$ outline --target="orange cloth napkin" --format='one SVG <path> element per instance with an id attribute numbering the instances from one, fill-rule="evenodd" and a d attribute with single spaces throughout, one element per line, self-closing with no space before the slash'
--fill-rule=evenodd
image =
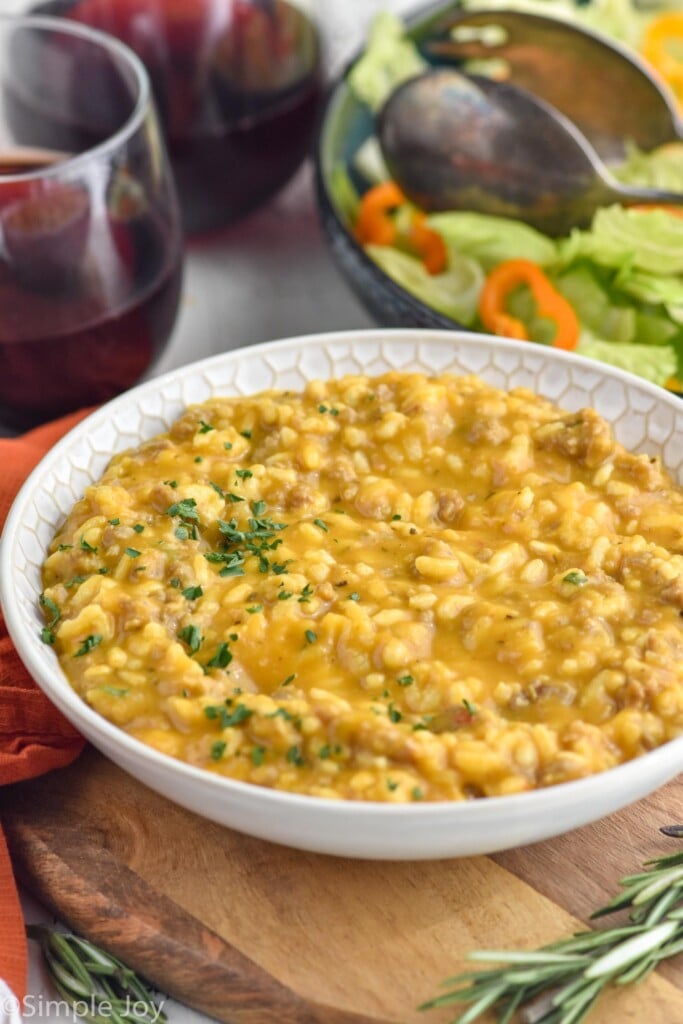
<path id="1" fill-rule="evenodd" d="M 41 692 L 27 672 L 14 649 L 0 613 L 0 785 L 21 781 L 68 764 L 80 754 L 85 742 Z M 4 838 L 0 829 L 0 975 L 20 1001 L 26 996 L 27 952 L 21 909 Z M 65 433 L 88 413 L 80 412 L 34 430 L 17 439 L 0 439 L 0 529 L 3 525 L 14 496 L 34 465 Z"/>

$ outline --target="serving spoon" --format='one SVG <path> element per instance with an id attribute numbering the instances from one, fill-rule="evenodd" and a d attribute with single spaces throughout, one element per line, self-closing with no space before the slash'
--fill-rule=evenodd
<path id="1" fill-rule="evenodd" d="M 646 152 L 669 141 L 683 138 L 683 123 L 673 94 L 653 73 L 649 65 L 634 52 L 597 32 L 554 17 L 502 8 L 467 11 L 451 1 L 417 23 L 411 31 L 412 38 L 431 62 L 453 64 L 453 60 L 490 59 L 504 62 L 507 82 L 525 89 L 554 107 L 574 123 L 605 162 L 610 164 L 623 159 L 627 138 Z"/>
<path id="2" fill-rule="evenodd" d="M 520 219 L 551 236 L 564 235 L 574 226 L 586 226 L 597 208 L 615 203 L 630 205 L 644 203 L 683 205 L 683 193 L 626 186 L 613 177 L 588 140 L 568 118 L 546 102 L 516 86 L 486 78 L 465 75 L 451 68 L 437 68 L 408 80 L 394 92 L 378 115 L 378 136 L 389 171 L 405 194 L 425 211 L 464 209 Z"/>

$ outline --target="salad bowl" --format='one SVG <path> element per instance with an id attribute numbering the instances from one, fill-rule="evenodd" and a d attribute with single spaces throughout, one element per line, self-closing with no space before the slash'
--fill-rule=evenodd
<path id="1" fill-rule="evenodd" d="M 406 223 L 412 208 L 406 200 L 389 213 L 399 231 L 393 243 L 379 242 L 360 229 L 364 200 L 383 184 L 392 184 L 378 142 L 376 116 L 403 81 L 429 68 L 423 28 L 432 22 L 436 5 L 423 10 L 404 27 L 389 15 L 382 15 L 370 33 L 366 49 L 354 58 L 331 90 L 318 135 L 315 160 L 317 206 L 324 235 L 342 275 L 374 318 L 383 325 L 457 328 L 508 334 L 481 320 L 476 302 L 489 274 L 500 263 L 523 259 L 535 263 L 572 306 L 580 324 L 573 346 L 580 354 L 619 366 L 678 392 L 683 362 L 683 219 L 679 225 L 671 210 L 640 207 L 627 211 L 616 205 L 599 209 L 590 226 L 553 240 L 529 228 L 501 205 L 500 215 L 487 217 L 465 208 L 427 216 L 425 225 L 439 236 L 449 258 L 442 272 L 425 273 L 411 245 Z M 626 143 L 626 161 L 609 169 L 622 186 L 645 196 L 650 189 L 683 193 L 683 142 L 672 142 L 647 155 Z M 527 330 L 514 335 L 553 345 L 552 334 L 524 295 L 515 299 L 523 314 L 511 310 Z M 642 290 L 641 270 L 645 272 L 648 288 Z"/>
<path id="2" fill-rule="evenodd" d="M 683 408 L 675 397 L 632 375 L 557 350 L 455 331 L 377 330 L 295 338 L 234 351 L 177 370 L 138 387 L 98 410 L 75 428 L 42 461 L 24 485 L 9 514 L 0 549 L 0 596 L 9 632 L 26 667 L 52 702 L 91 743 L 134 777 L 175 802 L 211 820 L 255 836 L 302 849 L 343 856 L 385 859 L 423 859 L 482 854 L 549 838 L 595 820 L 649 794 L 683 770 L 683 736 L 632 760 L 593 776 L 511 796 L 404 804 L 346 801 L 300 795 L 257 786 L 206 772 L 146 746 L 100 716 L 75 693 L 59 666 L 54 650 L 41 641 L 41 568 L 50 540 L 86 487 L 100 477 L 113 455 L 168 429 L 187 406 L 217 395 L 247 395 L 266 388 L 300 389 L 311 379 L 338 377 L 348 373 L 380 374 L 392 370 L 478 375 L 497 388 L 528 387 L 570 411 L 592 405 L 613 426 L 618 441 L 633 450 L 659 455 L 675 480 L 683 485 Z"/>

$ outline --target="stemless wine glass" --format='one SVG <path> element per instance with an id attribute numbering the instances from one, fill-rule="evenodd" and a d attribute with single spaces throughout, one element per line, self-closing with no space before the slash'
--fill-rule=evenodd
<path id="1" fill-rule="evenodd" d="M 322 88 L 319 40 L 313 22 L 295 0 L 41 0 L 32 2 L 32 10 L 62 16 L 116 35 L 139 54 L 150 75 L 169 149 L 187 232 L 198 233 L 222 227 L 264 202 L 291 177 L 308 152 Z"/>
<path id="2" fill-rule="evenodd" d="M 138 57 L 114 38 L 58 18 L 32 17 L 0 18 L 0 416 L 6 426 L 25 427 L 79 407 L 102 402 L 131 386 L 147 370 L 168 339 L 177 315 L 182 272 L 182 251 L 177 200 L 145 70 Z"/>

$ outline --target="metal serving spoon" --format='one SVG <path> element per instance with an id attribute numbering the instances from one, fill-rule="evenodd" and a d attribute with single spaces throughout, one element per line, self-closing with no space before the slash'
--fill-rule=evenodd
<path id="1" fill-rule="evenodd" d="M 645 61 L 632 51 L 598 33 L 553 17 L 503 9 L 467 11 L 450 2 L 416 24 L 410 34 L 431 62 L 452 64 L 454 60 L 491 58 L 504 61 L 508 82 L 523 88 L 552 105 L 575 124 L 607 164 L 623 159 L 625 140 L 629 139 L 646 151 L 669 141 L 683 138 L 683 124 L 672 92 L 659 82 Z"/>
<path id="2" fill-rule="evenodd" d="M 574 226 L 585 226 L 598 207 L 612 204 L 658 203 L 683 204 L 683 194 L 623 185 L 612 176 L 589 142 L 569 119 L 547 103 L 513 85 L 440 68 L 410 79 L 394 92 L 378 116 L 379 141 L 390 172 L 406 195 L 425 211 L 466 209 L 520 219 L 551 235 L 564 235 Z"/>

